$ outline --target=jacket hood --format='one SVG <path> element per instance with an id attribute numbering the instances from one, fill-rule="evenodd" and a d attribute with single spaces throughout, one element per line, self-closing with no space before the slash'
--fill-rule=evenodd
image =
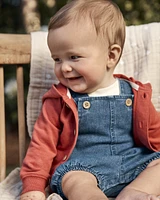
<path id="1" fill-rule="evenodd" d="M 65 98 L 67 94 L 67 90 L 68 91 L 65 86 L 60 83 L 57 85 L 52 85 L 52 87 L 44 94 L 43 99 L 44 102 L 44 99 L 49 98 L 59 98 L 64 96 Z"/>
<path id="2" fill-rule="evenodd" d="M 114 77 L 117 78 L 123 79 L 129 82 L 132 88 L 138 91 L 139 89 L 142 90 L 149 91 L 147 92 L 151 93 L 151 85 L 148 81 L 148 83 L 141 83 L 141 82 L 136 80 L 132 77 L 128 77 L 122 74 L 114 74 Z"/>

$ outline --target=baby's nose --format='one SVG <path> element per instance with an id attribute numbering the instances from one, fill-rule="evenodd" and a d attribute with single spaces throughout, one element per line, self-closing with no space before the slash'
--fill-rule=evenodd
<path id="1" fill-rule="evenodd" d="M 64 62 L 63 61 L 62 66 L 61 68 L 63 72 L 68 72 L 72 71 L 72 68 L 69 63 Z"/>

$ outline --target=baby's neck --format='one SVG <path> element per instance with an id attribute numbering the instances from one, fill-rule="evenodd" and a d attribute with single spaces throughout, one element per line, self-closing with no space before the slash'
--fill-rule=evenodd
<path id="1" fill-rule="evenodd" d="M 97 90 L 93 92 L 88 94 L 90 96 L 105 96 L 118 95 L 120 94 L 119 83 L 118 79 L 115 79 L 115 82 L 109 86 L 104 88 L 97 89 Z"/>

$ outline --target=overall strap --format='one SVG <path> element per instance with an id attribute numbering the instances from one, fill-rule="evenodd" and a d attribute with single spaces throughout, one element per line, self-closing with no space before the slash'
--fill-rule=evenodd
<path id="1" fill-rule="evenodd" d="M 121 94 L 133 94 L 132 88 L 129 82 L 124 80 L 125 79 L 119 79 L 120 93 Z"/>
<path id="2" fill-rule="evenodd" d="M 70 92 L 72 97 L 77 105 L 78 100 L 79 99 L 77 98 L 88 97 L 88 94 L 84 93 L 79 93 L 75 92 L 70 89 L 69 90 Z"/>

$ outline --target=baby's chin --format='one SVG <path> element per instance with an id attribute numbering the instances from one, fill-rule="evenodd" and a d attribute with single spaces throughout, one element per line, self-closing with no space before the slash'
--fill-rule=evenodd
<path id="1" fill-rule="evenodd" d="M 73 83 L 74 82 L 70 83 L 67 81 L 61 81 L 62 84 L 73 91 L 77 93 L 89 93 L 89 89 L 86 84 L 77 84 L 75 83 L 77 82 Z"/>
<path id="2" fill-rule="evenodd" d="M 79 93 L 87 93 L 87 92 L 86 88 L 78 85 L 74 85 L 76 86 L 70 86 L 69 88 L 73 91 Z"/>

